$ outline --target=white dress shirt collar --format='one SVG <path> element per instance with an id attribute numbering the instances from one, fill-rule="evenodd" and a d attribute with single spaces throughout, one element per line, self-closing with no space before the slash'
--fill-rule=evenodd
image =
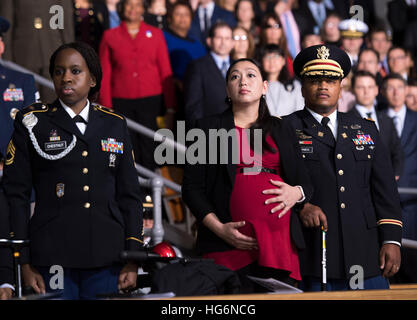
<path id="1" fill-rule="evenodd" d="M 79 114 L 88 124 L 89 114 L 89 109 L 90 103 L 88 99 L 87 100 L 87 104 Z M 76 116 L 75 112 L 61 100 L 59 99 L 60 102 L 64 109 L 69 115 L 72 119 Z M 85 134 L 84 133 L 86 129 L 86 124 L 84 123 L 77 122 L 76 124 L 79 129 L 80 129 L 81 133 Z"/>
<path id="2" fill-rule="evenodd" d="M 330 121 L 329 121 L 328 125 L 333 134 L 336 140 L 337 134 L 337 111 L 336 109 L 333 113 L 327 116 L 328 117 Z M 319 123 L 321 124 L 321 123 L 323 116 L 317 113 L 310 109 L 311 108 L 306 107 L 306 108 Z"/>

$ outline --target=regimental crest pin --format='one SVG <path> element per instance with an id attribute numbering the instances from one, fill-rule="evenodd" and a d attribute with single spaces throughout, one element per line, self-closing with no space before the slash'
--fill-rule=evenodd
<path id="1" fill-rule="evenodd" d="M 52 129 L 50 132 L 50 135 L 49 140 L 52 141 L 60 141 L 60 136 L 57 135 L 57 131 L 56 129 Z"/>
<path id="2" fill-rule="evenodd" d="M 115 167 L 116 157 L 117 156 L 113 153 L 112 152 L 109 156 L 109 167 Z"/>
<path id="3" fill-rule="evenodd" d="M 56 186 L 56 194 L 58 198 L 62 198 L 64 195 L 65 184 L 61 183 L 58 183 Z"/>

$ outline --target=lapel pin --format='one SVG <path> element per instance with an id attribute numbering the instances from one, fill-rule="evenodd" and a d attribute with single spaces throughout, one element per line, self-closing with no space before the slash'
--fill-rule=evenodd
<path id="1" fill-rule="evenodd" d="M 62 183 L 58 183 L 56 186 L 56 194 L 58 198 L 60 198 L 64 196 L 64 191 L 65 185 Z"/>
<path id="2" fill-rule="evenodd" d="M 323 137 L 324 135 L 324 133 L 320 131 L 319 130 L 318 135 L 319 137 Z"/>

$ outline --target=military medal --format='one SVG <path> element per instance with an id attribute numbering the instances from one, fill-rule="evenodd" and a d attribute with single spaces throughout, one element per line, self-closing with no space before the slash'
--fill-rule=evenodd
<path id="1" fill-rule="evenodd" d="M 58 183 L 56 186 L 56 194 L 58 198 L 60 198 L 64 196 L 64 191 L 65 185 L 62 183 Z"/>
<path id="2" fill-rule="evenodd" d="M 356 135 L 357 138 L 356 139 L 352 139 L 355 145 L 373 145 L 374 143 L 370 135 L 360 134 Z"/>
<path id="3" fill-rule="evenodd" d="M 115 167 L 116 155 L 113 153 L 111 153 L 109 157 L 109 167 Z"/>
<path id="4" fill-rule="evenodd" d="M 102 151 L 108 152 L 115 153 L 123 154 L 123 142 L 117 142 L 116 139 L 112 138 L 108 138 L 107 140 L 101 140 Z"/>

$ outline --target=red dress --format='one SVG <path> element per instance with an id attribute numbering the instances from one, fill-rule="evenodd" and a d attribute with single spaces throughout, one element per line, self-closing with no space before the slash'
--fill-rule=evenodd
<path id="1" fill-rule="evenodd" d="M 270 214 L 270 210 L 278 204 L 265 204 L 266 200 L 273 196 L 265 195 L 261 192 L 266 189 L 276 188 L 269 179 L 283 181 L 279 174 L 280 164 L 279 154 L 266 151 L 261 156 L 255 155 L 249 147 L 246 135 L 242 133 L 242 128 L 236 127 L 241 138 L 240 162 L 237 166 L 237 172 L 230 201 L 231 218 L 234 222 L 245 221 L 246 225 L 238 230 L 242 233 L 256 238 L 259 250 L 244 250 L 236 249 L 228 251 L 207 253 L 203 257 L 214 259 L 217 264 L 221 264 L 233 270 L 238 270 L 256 261 L 261 266 L 283 270 L 290 272 L 290 277 L 297 280 L 301 280 L 299 268 L 298 256 L 295 245 L 291 242 L 290 231 L 290 218 L 291 210 L 282 217 L 278 218 L 280 211 Z M 263 172 L 259 173 L 241 173 L 240 168 L 259 166 L 277 170 L 277 174 Z M 266 140 L 268 144 L 276 150 L 278 150 L 272 138 L 268 136 Z M 246 165 L 243 161 L 249 153 L 253 161 Z"/>

